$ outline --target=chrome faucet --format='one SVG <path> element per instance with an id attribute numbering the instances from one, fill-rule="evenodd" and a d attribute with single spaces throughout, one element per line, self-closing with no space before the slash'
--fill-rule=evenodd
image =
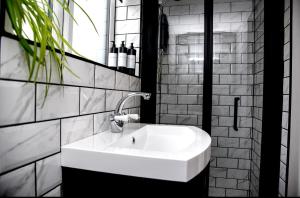
<path id="1" fill-rule="evenodd" d="M 139 119 L 139 116 L 136 114 L 130 114 L 126 115 L 122 113 L 123 108 L 127 100 L 132 97 L 140 96 L 144 98 L 144 100 L 149 100 L 151 96 L 151 94 L 149 93 L 131 93 L 121 99 L 118 103 L 114 112 L 115 113 L 110 116 L 111 126 L 111 131 L 115 133 L 119 133 L 123 131 L 123 127 L 125 122 L 129 121 L 130 119 L 137 120 Z"/>

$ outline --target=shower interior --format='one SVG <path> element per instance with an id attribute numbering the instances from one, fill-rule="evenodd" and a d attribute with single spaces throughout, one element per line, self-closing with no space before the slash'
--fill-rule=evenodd
<path id="1" fill-rule="evenodd" d="M 233 0 L 214 0 L 213 34 L 213 51 L 212 118 L 211 128 L 212 144 L 212 159 L 210 164 L 209 191 L 209 196 L 258 196 L 259 166 L 260 145 L 259 141 L 260 134 L 262 98 L 262 84 L 261 80 L 262 74 L 257 70 L 254 58 L 256 53 L 255 46 L 255 35 L 254 4 L 253 0 L 243 0 L 239 1 Z M 204 45 L 204 0 L 183 0 L 179 1 L 169 0 L 163 0 L 160 6 L 160 13 L 167 14 L 169 25 L 169 42 L 167 51 L 159 50 L 157 76 L 157 111 L 156 122 L 163 124 L 192 125 L 202 128 L 203 97 Z M 235 98 L 238 98 L 237 125 L 238 131 L 234 130 Z M 263 70 L 264 65 L 260 64 L 260 70 Z"/>

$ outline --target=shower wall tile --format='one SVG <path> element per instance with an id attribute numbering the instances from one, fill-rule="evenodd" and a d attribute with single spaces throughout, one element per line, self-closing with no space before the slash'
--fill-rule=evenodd
<path id="1" fill-rule="evenodd" d="M 60 125 L 59 121 L 52 121 L 48 122 L 44 122 L 32 124 L 3 128 L 0 129 L 0 173 L 2 173 L 34 161 L 40 158 L 60 151 Z"/>
<path id="2" fill-rule="evenodd" d="M 30 122 L 34 121 L 34 102 L 33 98 L 35 97 L 35 87 L 33 83 L 26 83 L 20 82 L 6 81 L 0 80 L 0 94 L 1 98 L 0 107 L 1 111 L 0 118 L 0 125 L 8 125 L 20 123 Z"/>
<path id="3" fill-rule="evenodd" d="M 47 158 L 36 162 L 36 166 L 37 176 L 36 174 L 37 180 L 37 195 L 39 196 L 47 192 L 52 189 L 58 185 L 62 182 L 62 175 L 60 153 L 55 155 Z"/>
<path id="4" fill-rule="evenodd" d="M 14 197 L 23 196 L 34 197 L 35 195 L 35 181 L 34 164 L 31 164 L 24 167 L 0 176 L 0 196 L 3 197 Z"/>
<path id="5" fill-rule="evenodd" d="M 211 168 L 217 168 L 221 170 L 219 174 L 210 175 L 210 183 L 209 196 L 224 196 L 235 195 L 248 196 L 250 187 L 250 156 L 252 144 L 252 118 L 253 106 L 255 102 L 262 103 L 260 98 L 253 99 L 254 48 L 259 46 L 254 46 L 254 21 L 253 2 L 249 0 L 242 1 L 228 0 L 214 2 L 214 31 L 218 32 L 214 36 L 213 94 L 212 121 L 212 157 Z M 170 25 L 169 31 L 170 35 L 168 54 L 162 57 L 162 63 L 161 86 L 158 84 L 161 95 L 158 99 L 160 106 L 158 115 L 161 123 L 179 124 L 186 123 L 193 125 L 196 119 L 198 126 L 202 127 L 203 80 L 204 36 L 200 33 L 204 32 L 204 12 L 203 1 L 167 1 L 164 10 L 169 10 L 168 17 Z M 238 131 L 233 130 L 234 97 L 240 97 L 238 116 Z M 263 89 L 259 88 L 258 93 L 262 93 Z M 264 69 L 261 61 L 260 70 Z M 256 114 L 262 114 L 259 110 Z M 181 8 L 180 12 L 175 10 Z"/>

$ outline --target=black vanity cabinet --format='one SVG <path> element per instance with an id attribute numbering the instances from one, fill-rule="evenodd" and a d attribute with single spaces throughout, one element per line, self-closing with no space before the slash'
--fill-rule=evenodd
<path id="1" fill-rule="evenodd" d="M 117 196 L 128 197 L 147 197 L 151 196 L 153 197 L 170 196 L 172 195 L 184 197 L 208 197 L 208 166 L 199 174 L 187 183 L 161 180 L 136 177 L 90 171 L 64 167 L 62 168 L 63 178 L 63 196 L 70 197 L 113 197 Z"/>

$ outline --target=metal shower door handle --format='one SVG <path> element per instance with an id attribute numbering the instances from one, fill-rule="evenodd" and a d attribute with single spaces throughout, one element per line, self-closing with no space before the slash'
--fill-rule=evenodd
<path id="1" fill-rule="evenodd" d="M 237 121 L 238 113 L 238 103 L 240 99 L 239 97 L 235 97 L 234 100 L 234 123 L 233 127 L 235 131 L 238 131 Z"/>

